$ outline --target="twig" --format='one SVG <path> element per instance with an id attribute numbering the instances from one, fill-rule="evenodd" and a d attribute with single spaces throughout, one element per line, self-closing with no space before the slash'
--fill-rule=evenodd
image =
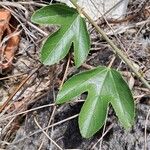
<path id="1" fill-rule="evenodd" d="M 56 105 L 55 103 L 51 103 L 53 104 L 49 104 L 41 106 L 34 108 L 24 111 L 14 114 L 5 116 L 0 118 L 0 122 L 4 121 L 13 117 L 16 117 L 20 115 L 26 114 L 30 112 L 38 110 L 44 108 L 48 107 L 52 107 Z M 74 101 L 74 103 L 81 103 L 86 101 L 84 100 L 76 100 L 78 101 Z M 68 102 L 67 104 L 71 103 L 72 102 Z"/>
<path id="2" fill-rule="evenodd" d="M 40 66 L 32 71 L 28 76 L 24 78 L 20 85 L 18 86 L 14 92 L 4 103 L 0 108 L 0 112 L 2 112 L 5 107 L 6 107 L 16 94 L 23 86 L 30 78 L 41 66 L 40 64 Z"/>
<path id="3" fill-rule="evenodd" d="M 47 37 L 48 35 L 48 33 L 47 33 L 35 25 L 28 21 L 27 20 L 28 25 L 29 25 L 35 29 L 39 32 L 43 34 L 43 35 Z"/>
<path id="4" fill-rule="evenodd" d="M 71 3 L 75 6 L 79 13 L 82 13 L 89 21 L 95 28 L 99 34 L 101 34 L 103 37 L 108 43 L 112 48 L 113 52 L 116 53 L 117 53 L 117 54 L 130 68 L 143 83 L 150 91 L 150 85 L 137 70 L 134 66 L 133 64 L 126 56 L 109 38 L 106 34 L 93 20 L 78 4 L 73 0 L 70 0 Z"/>
<path id="5" fill-rule="evenodd" d="M 59 88 L 61 89 L 67 76 L 67 74 L 70 62 L 70 54 L 69 54 L 66 67 L 65 72 L 63 76 L 63 79 L 62 80 Z M 48 124 L 49 127 L 51 123 L 53 118 L 54 118 L 55 113 L 56 109 L 56 106 L 54 105 L 53 111 Z M 40 150 L 41 150 L 42 146 L 43 146 L 44 140 L 42 140 L 42 142 L 39 148 L 37 149 Z M 53 94 L 54 96 L 54 101 L 55 99 L 55 94 Z M 46 132 L 47 134 L 48 130 L 47 128 Z M 52 140 L 51 142 L 53 143 Z"/>
<path id="6" fill-rule="evenodd" d="M 120 33 L 124 33 L 125 31 L 135 27 L 137 27 L 150 22 L 150 19 L 148 19 L 137 23 L 135 23 L 125 26 L 122 27 L 122 26 L 119 28 L 113 31 L 117 34 Z M 113 33 L 108 32 L 105 34 L 110 35 Z"/>
<path id="7" fill-rule="evenodd" d="M 49 104 L 41 106 L 40 106 L 32 109 L 21 112 L 20 112 L 16 114 L 12 115 L 2 118 L 0 118 L 0 122 L 11 118 L 14 117 L 24 114 L 26 114 L 33 111 L 38 110 L 43 108 L 50 107 L 54 106 L 56 104 Z"/>
<path id="8" fill-rule="evenodd" d="M 8 6 L 15 7 L 21 9 L 25 11 L 25 15 L 28 16 L 29 13 L 28 12 L 26 8 L 20 4 L 15 2 L 0 2 L 0 5 Z"/>
<path id="9" fill-rule="evenodd" d="M 86 69 L 91 70 L 89 69 L 94 69 L 96 67 L 86 64 L 87 63 L 83 63 L 82 66 L 83 67 Z"/>
<path id="10" fill-rule="evenodd" d="M 116 58 L 116 56 L 114 55 L 110 62 L 108 66 L 108 68 L 111 68 Z"/>
<path id="11" fill-rule="evenodd" d="M 70 54 L 69 54 L 66 67 L 65 72 L 63 76 L 63 79 L 62 80 L 59 88 L 61 89 L 67 76 L 67 74 L 70 62 Z M 53 118 L 54 118 L 55 113 L 56 109 L 56 106 L 54 105 L 53 111 L 48 124 L 49 127 L 51 123 Z M 39 148 L 37 149 L 40 150 L 41 150 L 42 146 L 43 146 L 44 140 L 42 140 L 42 142 Z M 55 99 L 55 94 L 53 94 L 54 96 L 54 101 Z M 46 132 L 47 134 L 48 130 L 47 128 Z M 52 140 L 51 142 L 53 143 Z"/>
<path id="12" fill-rule="evenodd" d="M 111 124 L 105 132 L 97 142 L 93 145 L 91 149 L 93 150 L 95 147 L 103 138 L 112 128 L 114 125 L 115 124 Z"/>
<path id="13" fill-rule="evenodd" d="M 0 78 L 0 81 L 8 79 L 17 77 L 22 76 L 28 74 L 26 73 L 19 73 L 21 74 L 17 74 L 10 76 Z"/>
<path id="14" fill-rule="evenodd" d="M 42 131 L 49 140 L 60 150 L 63 150 L 54 140 L 50 138 L 50 137 L 43 129 L 39 124 L 34 116 L 34 120 L 36 124 L 39 128 L 39 129 L 43 130 Z"/>
<path id="15" fill-rule="evenodd" d="M 63 123 L 67 121 L 71 120 L 78 117 L 78 114 L 77 114 L 73 116 L 72 116 L 60 121 L 53 124 L 47 127 L 43 128 L 43 130 L 46 130 L 53 127 Z M 21 139 L 19 139 L 19 140 L 14 142 L 14 143 L 11 144 L 10 142 L 10 145 L 14 144 L 13 145 L 18 143 L 26 139 L 26 138 L 30 138 L 29 137 L 39 133 L 43 131 L 40 129 L 36 131 L 35 132 L 30 134 L 26 136 Z"/>
<path id="16" fill-rule="evenodd" d="M 42 6 L 47 6 L 46 2 L 44 5 L 42 1 L 42 3 L 40 3 L 33 1 L 21 2 L 23 1 L 19 2 L 16 2 L 23 5 L 31 5 L 40 6 L 44 7 Z"/>
<path id="17" fill-rule="evenodd" d="M 61 89 L 67 76 L 67 74 L 70 62 L 71 58 L 70 59 L 70 54 L 69 54 L 67 63 L 64 75 L 63 74 L 63 78 L 60 85 L 59 89 Z"/>
<path id="18" fill-rule="evenodd" d="M 54 119 L 56 109 L 56 105 L 55 104 L 51 115 L 47 126 L 50 126 L 52 122 Z M 39 148 L 37 149 L 40 150 L 41 150 L 44 143 L 44 137 Z M 54 88 L 53 89 L 53 99 L 55 102 L 55 97 Z M 52 126 L 51 133 L 52 133 L 53 128 Z M 48 133 L 48 129 L 47 128 L 46 133 Z M 51 146 L 52 141 L 50 144 Z"/>

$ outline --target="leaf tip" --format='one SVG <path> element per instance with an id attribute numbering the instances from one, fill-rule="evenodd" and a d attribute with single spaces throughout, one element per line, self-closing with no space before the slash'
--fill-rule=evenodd
<path id="1" fill-rule="evenodd" d="M 64 103 L 64 101 L 61 95 L 60 90 L 59 92 L 56 99 L 55 103 L 59 105 L 60 104 Z"/>
<path id="2" fill-rule="evenodd" d="M 135 112 L 134 115 L 131 117 L 131 116 L 130 117 L 125 117 L 128 118 L 128 119 L 126 119 L 126 121 L 124 120 L 119 119 L 121 124 L 122 124 L 122 126 L 125 128 L 125 130 L 130 130 L 133 126 L 134 125 L 134 121 L 136 121 L 134 120 L 135 119 Z M 129 119 L 130 118 L 130 119 Z"/>
<path id="3" fill-rule="evenodd" d="M 80 113 L 79 116 L 78 121 L 80 133 L 83 138 L 88 139 L 92 137 L 95 133 L 96 132 L 91 132 L 90 129 L 86 130 L 85 129 L 86 127 L 81 125 L 80 122 L 81 124 L 80 119 Z"/>

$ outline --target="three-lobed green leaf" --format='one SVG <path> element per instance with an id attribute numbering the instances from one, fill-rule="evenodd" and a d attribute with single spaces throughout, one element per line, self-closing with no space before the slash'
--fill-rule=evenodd
<path id="1" fill-rule="evenodd" d="M 89 52 L 90 48 L 90 40 L 85 21 L 74 8 L 71 8 L 65 5 L 61 4 L 54 4 L 52 5 L 46 6 L 38 10 L 33 14 L 31 19 L 33 23 L 44 24 L 48 24 L 59 25 L 60 27 L 56 32 L 49 36 L 45 42 L 44 43 L 41 49 L 41 59 L 42 63 L 46 65 L 50 65 L 54 64 L 58 62 L 66 56 L 73 42 L 74 50 L 74 58 L 76 67 L 79 67 L 85 60 Z"/>
<path id="2" fill-rule="evenodd" d="M 81 93 L 88 92 L 88 96 L 80 112 L 79 117 L 79 126 L 82 136 L 88 138 L 94 135 L 103 125 L 104 124 L 107 113 L 107 108 L 109 104 L 110 103 L 113 107 L 121 123 L 125 128 L 129 128 L 132 126 L 134 119 L 134 103 L 132 95 L 130 90 L 127 84 L 118 72 L 112 69 L 104 67 L 96 67 L 98 68 L 88 71 L 84 72 L 74 76 L 66 82 L 60 91 L 57 97 L 56 103 L 59 104 L 69 101 L 75 97 L 80 95 Z"/>

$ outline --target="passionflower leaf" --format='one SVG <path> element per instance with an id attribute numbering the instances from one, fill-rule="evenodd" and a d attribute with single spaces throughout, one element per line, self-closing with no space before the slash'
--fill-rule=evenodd
<path id="1" fill-rule="evenodd" d="M 38 10 L 33 14 L 31 18 L 32 22 L 43 25 L 51 25 L 49 24 L 58 25 L 59 29 L 54 33 L 47 38 L 43 45 L 41 49 L 41 60 L 43 64 L 48 65 L 52 65 L 59 62 L 62 59 L 67 55 L 72 44 L 73 44 L 74 50 L 74 58 L 76 67 L 79 67 L 85 60 L 89 52 L 90 48 L 90 40 L 85 21 L 75 9 L 65 5 L 61 4 L 54 4 L 52 5 L 46 6 Z"/>
<path id="2" fill-rule="evenodd" d="M 61 104 L 65 102 L 68 102 L 77 96 L 85 92 L 89 92 L 86 100 L 82 107 L 80 112 L 79 115 L 79 126 L 81 134 L 83 137 L 88 138 L 94 135 L 104 124 L 106 118 L 107 110 L 109 103 L 111 104 L 115 111 L 122 125 L 127 129 L 131 127 L 134 121 L 134 102 L 131 91 L 130 90 L 127 84 L 121 76 L 120 73 L 113 69 L 112 69 L 105 67 L 97 67 L 95 69 L 81 73 L 75 75 L 67 81 L 66 82 L 58 94 L 56 101 L 57 104 Z"/>

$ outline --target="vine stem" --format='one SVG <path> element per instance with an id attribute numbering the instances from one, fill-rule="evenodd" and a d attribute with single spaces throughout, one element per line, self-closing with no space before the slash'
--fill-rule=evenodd
<path id="1" fill-rule="evenodd" d="M 76 8 L 78 12 L 83 14 L 93 26 L 94 26 L 98 33 L 102 35 L 102 36 L 112 48 L 113 52 L 117 54 L 129 67 L 135 74 L 143 83 L 150 91 L 150 85 L 145 79 L 137 70 L 134 66 L 132 61 L 129 60 L 122 50 L 121 50 L 114 44 L 112 40 L 110 40 L 108 36 L 106 34 L 94 21 L 79 5 L 73 0 L 70 0 L 70 1 Z"/>

